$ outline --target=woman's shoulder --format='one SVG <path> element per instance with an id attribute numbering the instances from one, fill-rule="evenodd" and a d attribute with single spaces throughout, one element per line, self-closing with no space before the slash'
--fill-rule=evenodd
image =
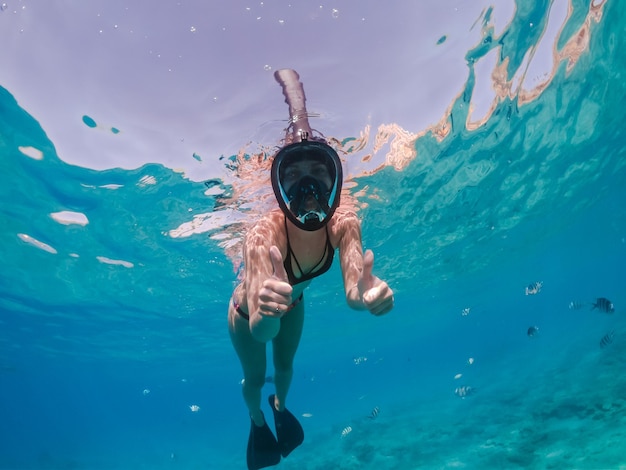
<path id="1" fill-rule="evenodd" d="M 353 224 L 360 224 L 360 221 L 355 211 L 349 208 L 338 207 L 333 215 L 332 220 L 336 226 L 340 227 Z"/>
<path id="2" fill-rule="evenodd" d="M 284 216 L 283 212 L 279 209 L 274 209 L 264 214 L 264 215 L 259 219 L 255 225 L 262 225 L 274 227 L 282 227 L 284 224 Z"/>
<path id="3" fill-rule="evenodd" d="M 284 218 L 280 210 L 272 210 L 264 215 L 249 227 L 246 234 L 246 238 L 256 237 L 260 237 L 266 240 L 274 240 L 283 232 Z"/>
<path id="4" fill-rule="evenodd" d="M 339 207 L 334 213 L 329 226 L 332 236 L 333 245 L 337 246 L 340 240 L 343 239 L 346 234 L 349 236 L 360 236 L 360 220 L 353 209 Z"/>

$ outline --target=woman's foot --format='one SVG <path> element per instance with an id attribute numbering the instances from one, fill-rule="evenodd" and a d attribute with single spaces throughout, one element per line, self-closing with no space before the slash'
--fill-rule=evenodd
<path id="1" fill-rule="evenodd" d="M 249 470 L 256 470 L 267 467 L 276 465 L 280 462 L 281 454 L 277 441 L 264 419 L 262 426 L 257 426 L 252 418 L 249 437 L 247 448 L 247 466 Z"/>
<path id="2" fill-rule="evenodd" d="M 286 457 L 297 447 L 302 444 L 304 437 L 303 429 L 296 417 L 285 408 L 281 411 L 277 411 L 275 404 L 275 395 L 270 395 L 269 399 L 269 403 L 273 411 L 277 438 L 278 440 L 278 447 L 282 456 Z"/>

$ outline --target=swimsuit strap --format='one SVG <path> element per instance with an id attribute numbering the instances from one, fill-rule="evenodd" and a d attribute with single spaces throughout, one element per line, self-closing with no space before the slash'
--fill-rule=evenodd
<path id="1" fill-rule="evenodd" d="M 293 280 L 297 280 L 310 275 L 322 264 L 327 257 L 328 253 L 329 245 L 331 246 L 328 232 L 328 228 L 325 224 L 326 242 L 324 248 L 324 252 L 319 260 L 308 272 L 304 272 L 291 247 L 289 237 L 287 226 L 286 218 L 285 216 L 284 221 L 287 244 L 287 256 L 285 262 L 288 263 L 286 271 L 292 273 Z M 291 258 L 293 258 L 300 273 L 300 277 L 296 278 L 291 265 Z"/>

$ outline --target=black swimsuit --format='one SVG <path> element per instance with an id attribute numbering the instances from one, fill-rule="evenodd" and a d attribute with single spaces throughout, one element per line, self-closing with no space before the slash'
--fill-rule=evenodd
<path id="1" fill-rule="evenodd" d="M 327 225 L 325 226 L 326 236 L 327 239 L 322 256 L 318 262 L 306 273 L 304 273 L 291 247 L 287 228 L 286 217 L 285 219 L 285 227 L 287 242 L 287 255 L 284 261 L 284 265 L 288 278 L 290 284 L 293 285 L 307 281 L 316 277 L 324 273 L 329 270 L 332 264 L 334 256 L 334 249 L 330 241 Z M 296 277 L 292 265 L 292 258 L 295 263 L 300 273 L 300 277 Z"/>
<path id="2" fill-rule="evenodd" d="M 312 279 L 324 273 L 329 270 L 332 264 L 334 256 L 334 248 L 331 244 L 327 226 L 325 226 L 326 236 L 327 239 L 325 244 L 324 251 L 320 259 L 308 272 L 304 273 L 291 247 L 288 234 L 286 218 L 285 219 L 285 229 L 287 241 L 287 256 L 283 263 L 286 271 L 289 282 L 292 286 Z M 243 311 L 238 303 L 233 300 L 233 305 L 238 314 L 246 320 L 249 320 L 249 314 Z M 303 300 L 303 293 L 287 308 L 290 310 Z M 295 263 L 300 273 L 300 277 L 296 277 L 292 265 L 292 258 Z"/>

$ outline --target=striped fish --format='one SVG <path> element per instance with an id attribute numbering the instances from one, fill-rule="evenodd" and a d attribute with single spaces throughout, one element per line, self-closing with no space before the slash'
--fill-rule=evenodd
<path id="1" fill-rule="evenodd" d="M 352 427 L 351 426 L 347 426 L 342 430 L 341 434 L 341 438 L 344 438 L 348 436 L 352 431 Z"/>
<path id="2" fill-rule="evenodd" d="M 530 326 L 527 331 L 527 335 L 528 337 L 532 337 L 536 335 L 538 333 L 539 329 L 537 326 Z"/>
<path id="3" fill-rule="evenodd" d="M 598 298 L 595 303 L 592 304 L 592 310 L 597 309 L 602 312 L 607 313 L 614 313 L 615 309 L 613 304 L 609 299 L 605 298 Z"/>
<path id="4" fill-rule="evenodd" d="M 600 341 L 599 343 L 601 348 L 603 349 L 610 345 L 613 341 L 615 335 L 615 331 L 611 331 L 603 336 Z"/>
<path id="5" fill-rule="evenodd" d="M 473 394 L 475 390 L 473 387 L 467 386 L 463 386 L 461 387 L 457 387 L 454 392 L 459 397 L 464 399 L 464 398 Z"/>
<path id="6" fill-rule="evenodd" d="M 538 294 L 541 290 L 543 285 L 543 281 L 537 281 L 528 285 L 525 289 L 525 295 L 534 295 Z"/>
<path id="7" fill-rule="evenodd" d="M 571 310 L 579 310 L 583 308 L 586 304 L 585 302 L 578 301 L 574 300 L 569 303 L 568 308 Z"/>
<path id="8" fill-rule="evenodd" d="M 375 406 L 372 410 L 369 416 L 367 417 L 370 419 L 376 419 L 379 413 L 379 407 L 377 406 Z"/>

